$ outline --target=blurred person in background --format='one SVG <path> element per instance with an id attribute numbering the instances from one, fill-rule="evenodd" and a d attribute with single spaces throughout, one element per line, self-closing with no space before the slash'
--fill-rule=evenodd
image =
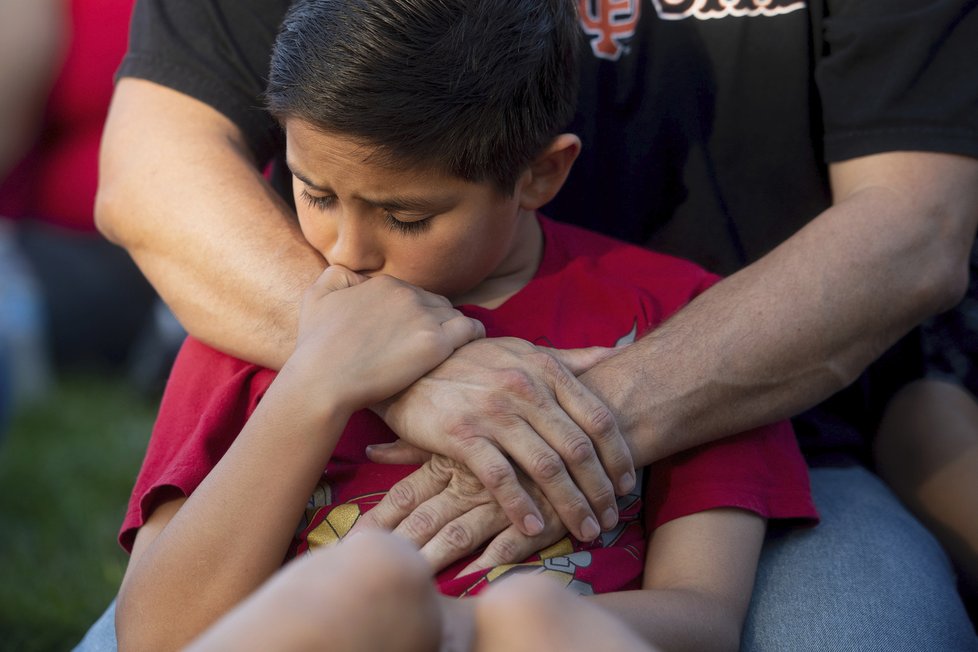
<path id="1" fill-rule="evenodd" d="M 149 388 L 170 362 L 157 334 L 169 313 L 157 307 L 156 294 L 124 250 L 104 240 L 94 228 L 93 209 L 97 184 L 97 153 L 113 87 L 113 75 L 126 50 L 129 20 L 134 0 L 8 0 L 0 5 L 0 62 L 3 93 L 0 102 L 0 294 L 0 332 L 8 350 L 14 405 L 42 397 L 50 381 L 50 369 L 91 369 L 114 372 L 128 371 L 141 386 Z"/>
<path id="2" fill-rule="evenodd" d="M 6 0 L 0 4 L 0 134 L 0 179 L 5 179 L 28 149 L 32 138 L 39 128 L 43 104 L 52 83 L 62 47 L 63 29 L 59 0 Z M 46 359 L 38 343 L 37 299 L 32 276 L 16 242 L 13 226 L 5 220 L 0 220 L 0 433 L 4 431 L 13 402 L 41 395 L 47 383 Z M 7 193 L 4 186 L 0 186 L 0 216 L 4 215 Z"/>

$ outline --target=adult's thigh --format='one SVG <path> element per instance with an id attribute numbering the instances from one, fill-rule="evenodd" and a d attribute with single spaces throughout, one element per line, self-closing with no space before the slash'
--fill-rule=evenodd
<path id="1" fill-rule="evenodd" d="M 907 512 L 882 481 L 862 467 L 812 469 L 811 476 L 813 495 L 823 521 L 815 528 L 770 534 L 762 552 L 754 593 L 744 631 L 742 649 L 749 652 L 828 650 L 858 652 L 940 650 L 949 652 L 978 650 L 978 640 L 956 588 L 956 576 L 944 552 L 931 534 Z"/>

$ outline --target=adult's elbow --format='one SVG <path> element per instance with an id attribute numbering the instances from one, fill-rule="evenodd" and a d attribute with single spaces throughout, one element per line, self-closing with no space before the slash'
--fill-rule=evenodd
<path id="1" fill-rule="evenodd" d="M 933 223 L 936 228 L 930 237 L 927 263 L 922 266 L 920 272 L 920 279 L 923 302 L 931 315 L 948 310 L 958 304 L 964 297 L 969 287 L 971 250 L 975 239 L 975 225 L 978 220 L 978 208 L 970 208 L 977 214 L 971 215 L 955 214 L 955 208 L 945 205 L 935 209 Z"/>
<path id="2" fill-rule="evenodd" d="M 112 182 L 101 179 L 99 183 L 94 205 L 94 220 L 96 228 L 101 235 L 111 242 L 122 245 L 124 241 L 124 229 L 120 218 L 123 212 L 120 194 L 113 189 Z"/>

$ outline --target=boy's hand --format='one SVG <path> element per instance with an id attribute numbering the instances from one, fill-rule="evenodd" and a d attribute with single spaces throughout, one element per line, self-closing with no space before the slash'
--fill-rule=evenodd
<path id="1" fill-rule="evenodd" d="M 541 513 L 517 478 L 514 462 L 538 485 L 569 531 L 582 541 L 590 541 L 617 522 L 616 492 L 625 494 L 633 487 L 635 475 L 631 455 L 609 409 L 574 376 L 610 353 L 586 349 L 560 358 L 572 363 L 570 369 L 551 351 L 515 338 L 491 338 L 468 344 L 392 400 L 373 408 L 401 438 L 422 449 L 444 455 L 464 464 L 494 496 L 512 523 L 528 536 L 538 536 L 545 528 Z M 374 450 L 370 458 L 383 462 L 383 452 Z"/>
<path id="2" fill-rule="evenodd" d="M 299 330 L 295 351 L 283 368 L 283 373 L 301 373 L 311 383 L 326 381 L 323 389 L 336 404 L 355 410 L 381 401 L 400 391 L 443 361 L 458 347 L 484 336 L 483 324 L 461 314 L 444 298 L 388 276 L 368 278 L 334 264 L 327 268 L 304 295 L 300 313 Z"/>

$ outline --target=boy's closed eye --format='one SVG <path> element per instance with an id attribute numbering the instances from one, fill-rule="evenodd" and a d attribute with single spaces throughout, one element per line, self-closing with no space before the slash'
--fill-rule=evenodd
<path id="1" fill-rule="evenodd" d="M 389 231 L 410 234 L 418 234 L 427 230 L 430 226 L 431 220 L 436 216 L 429 214 L 396 214 L 392 209 L 384 208 L 386 226 Z M 313 195 L 303 188 L 300 193 L 300 197 L 311 207 L 321 211 L 331 209 L 339 201 L 335 195 Z"/>

